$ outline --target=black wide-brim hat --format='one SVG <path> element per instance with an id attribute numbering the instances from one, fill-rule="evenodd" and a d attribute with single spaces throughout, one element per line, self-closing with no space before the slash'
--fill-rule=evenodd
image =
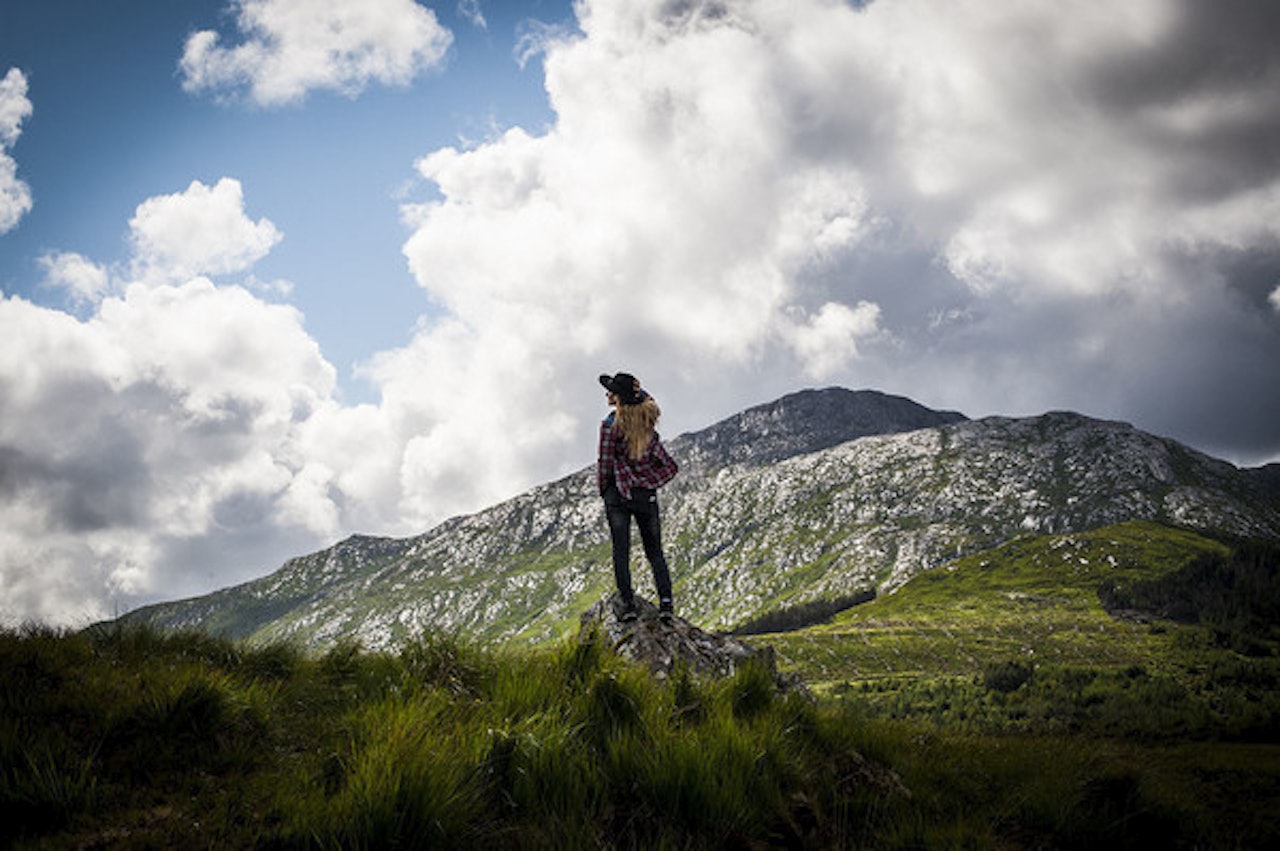
<path id="1" fill-rule="evenodd" d="M 643 401 L 645 394 L 637 388 L 639 383 L 631 374 L 620 372 L 612 376 L 604 374 L 599 376 L 599 382 L 606 390 L 615 395 L 622 404 L 629 405 L 635 405 Z"/>

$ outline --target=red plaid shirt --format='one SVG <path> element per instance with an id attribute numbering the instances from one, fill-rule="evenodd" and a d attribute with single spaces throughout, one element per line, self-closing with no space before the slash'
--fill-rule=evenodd
<path id="1" fill-rule="evenodd" d="M 610 483 L 615 484 L 624 500 L 630 500 L 633 488 L 639 487 L 655 489 L 670 480 L 679 468 L 676 462 L 668 453 L 655 432 L 647 448 L 639 459 L 634 460 L 629 457 L 625 440 L 621 432 L 613 428 L 614 415 L 610 414 L 600 425 L 597 477 L 599 491 L 602 495 Z"/>

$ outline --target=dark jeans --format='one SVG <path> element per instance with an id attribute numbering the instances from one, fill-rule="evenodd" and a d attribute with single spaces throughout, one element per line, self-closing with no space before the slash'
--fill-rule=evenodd
<path id="1" fill-rule="evenodd" d="M 639 529 L 645 555 L 652 568 L 656 589 L 660 600 L 671 600 L 672 590 L 668 566 L 662 549 L 659 510 L 656 492 L 650 489 L 634 488 L 631 500 L 623 500 L 615 485 L 610 485 L 604 493 L 605 511 L 611 535 L 613 565 L 618 591 L 623 600 L 629 602 L 633 596 L 630 568 L 631 521 L 633 517 Z"/>

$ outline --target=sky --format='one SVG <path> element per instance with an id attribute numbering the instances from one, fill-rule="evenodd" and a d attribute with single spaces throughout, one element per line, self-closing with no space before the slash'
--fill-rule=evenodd
<path id="1" fill-rule="evenodd" d="M 150 602 L 192 596 L 255 578 L 351 534 L 413 535 L 591 464 L 604 400 L 597 374 L 633 371 L 663 406 L 662 433 L 674 436 L 804 387 L 874 388 L 975 417 L 1066 410 L 1127 422 L 1245 467 L 1280 460 L 1280 52 L 1280 6 L 1269 0 L 1025 0 L 1016 4 L 949 0 L 539 0 L 505 3 L 494 0 L 21 0 L 0 5 L 0 622 L 80 626 Z"/>

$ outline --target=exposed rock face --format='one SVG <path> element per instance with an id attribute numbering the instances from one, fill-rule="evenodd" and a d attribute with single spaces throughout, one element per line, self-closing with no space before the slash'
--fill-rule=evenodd
<path id="1" fill-rule="evenodd" d="M 682 662 L 695 675 L 707 677 L 725 677 L 733 675 L 744 663 L 754 660 L 766 668 L 780 691 L 807 691 L 797 678 L 782 675 L 777 671 L 773 647 L 758 647 L 725 635 L 704 631 L 678 616 L 663 617 L 656 606 L 638 595 L 635 599 L 637 614 L 636 620 L 624 621 L 621 599 L 615 594 L 594 604 L 581 616 L 581 632 L 598 628 L 620 655 L 646 666 L 659 678 L 665 678 Z"/>

